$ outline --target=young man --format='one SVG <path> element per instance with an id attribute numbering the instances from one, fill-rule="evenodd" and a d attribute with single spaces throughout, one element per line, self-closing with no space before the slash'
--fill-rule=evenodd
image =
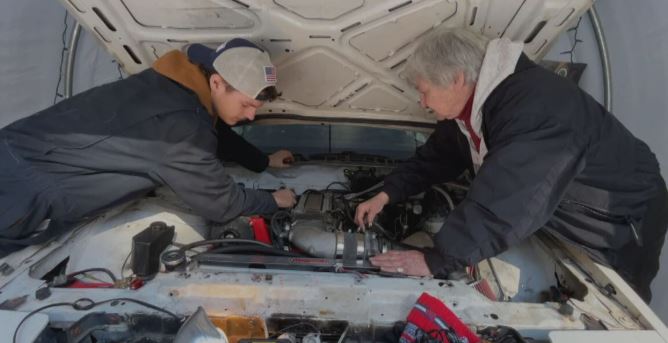
<path id="1" fill-rule="evenodd" d="M 541 229 L 583 248 L 597 261 L 613 266 L 647 302 L 651 298 L 650 283 L 658 271 L 658 261 L 668 223 L 668 198 L 657 160 L 646 144 L 636 138 L 610 113 L 573 83 L 537 66 L 522 53 L 523 45 L 503 39 L 488 40 L 480 35 L 461 29 L 439 29 L 427 37 L 417 48 L 406 67 L 406 75 L 416 84 L 422 105 L 433 110 L 439 121 L 435 131 L 414 157 L 386 178 L 382 192 L 357 207 L 356 220 L 358 225 L 368 225 L 385 204 L 398 201 L 427 189 L 430 185 L 453 180 L 468 168 L 475 176 L 468 195 L 449 216 L 435 238 L 435 249 L 423 251 L 395 251 L 377 257 L 371 261 L 385 270 L 415 275 L 444 274 L 493 256 L 520 242 Z"/>
<path id="2" fill-rule="evenodd" d="M 171 51 L 157 60 L 151 68 L 125 79 L 91 89 L 26 118 L 20 120 L 0 130 L 0 256 L 4 256 L 25 246 L 43 242 L 61 233 L 81 221 L 101 213 L 114 206 L 140 197 L 158 187 L 165 186 L 170 188 L 199 215 L 215 221 L 224 222 L 244 214 L 270 213 L 280 207 L 292 207 L 296 197 L 290 190 L 280 190 L 272 193 L 242 188 L 228 175 L 216 155 L 218 145 L 214 123 L 218 119 L 231 127 L 241 120 L 254 120 L 256 109 L 277 96 L 275 71 L 267 53 L 250 42 L 242 39 L 234 39 L 214 51 L 201 45 L 194 45 L 189 50 L 191 61 L 180 51 Z M 44 231 L 35 232 L 46 219 L 51 220 Z"/>

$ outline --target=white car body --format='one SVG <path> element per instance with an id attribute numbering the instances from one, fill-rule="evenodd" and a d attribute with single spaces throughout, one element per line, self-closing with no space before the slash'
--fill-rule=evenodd
<path id="1" fill-rule="evenodd" d="M 405 319 L 419 295 L 425 291 L 439 298 L 472 328 L 502 325 L 513 327 L 527 337 L 554 342 L 630 341 L 668 342 L 668 330 L 661 321 L 615 271 L 595 263 L 576 248 L 540 234 L 489 261 L 498 289 L 502 289 L 506 299 L 492 301 L 464 281 L 421 278 L 397 278 L 369 275 L 212 266 L 192 264 L 181 272 L 162 272 L 139 289 L 80 289 L 52 288 L 50 298 L 38 301 L 33 293 L 45 283 L 41 278 L 69 257 L 67 271 L 101 266 L 119 274 L 132 245 L 132 237 L 157 220 L 176 227 L 176 241 L 183 244 L 205 239 L 208 223 L 188 210 L 173 193 L 161 189 L 156 197 L 143 199 L 113 210 L 47 244 L 29 247 L 0 260 L 13 268 L 13 272 L 0 277 L 0 300 L 29 295 L 17 312 L 0 312 L 2 332 L 12 333 L 25 313 L 50 303 L 71 302 L 83 297 L 97 301 L 120 297 L 142 300 L 179 314 L 190 314 L 202 305 L 210 316 L 244 315 L 268 318 L 281 313 L 323 320 L 346 320 L 352 329 L 370 332 Z M 467 27 L 494 38 L 500 36 L 526 42 L 524 51 L 531 59 L 540 60 L 555 39 L 592 6 L 592 0 L 344 0 L 248 0 L 146 1 L 60 0 L 70 13 L 114 55 L 128 74 L 147 69 L 156 58 L 173 49 L 184 50 L 191 43 L 204 43 L 213 47 L 232 37 L 245 37 L 268 50 L 277 68 L 281 98 L 259 109 L 255 125 L 342 123 L 365 126 L 405 129 L 428 133 L 435 122 L 433 115 L 419 106 L 417 93 L 402 76 L 403 65 L 418 39 L 437 25 Z M 382 170 L 392 167 L 363 162 L 311 162 L 300 163 L 289 169 L 253 173 L 234 165 L 227 166 L 230 174 L 248 187 L 262 189 L 294 188 L 299 195 L 308 189 L 323 189 L 333 181 L 344 182 L 343 169 L 364 164 Z M 87 313 L 67 307 L 53 307 L 24 323 L 18 341 L 29 341 L 29 337 L 47 325 L 66 327 Z M 539 301 L 539 293 L 554 283 L 554 274 L 587 289 L 584 299 L 570 299 L 571 314 L 556 303 Z M 147 310 L 131 303 L 102 305 L 94 311 L 133 313 Z M 585 317 L 595 318 L 608 330 L 593 330 Z M 605 294 L 606 285 L 613 288 L 614 294 Z"/>

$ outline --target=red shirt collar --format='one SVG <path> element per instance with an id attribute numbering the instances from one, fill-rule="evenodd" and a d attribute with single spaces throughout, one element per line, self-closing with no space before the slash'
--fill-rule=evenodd
<path id="1" fill-rule="evenodd" d="M 480 150 L 481 139 L 475 131 L 472 126 L 471 120 L 472 114 L 472 108 L 473 100 L 475 92 L 475 89 L 474 89 L 462 111 L 456 119 L 462 120 L 470 136 L 472 142 L 474 146 L 475 150 L 479 152 Z"/>
<path id="2" fill-rule="evenodd" d="M 456 118 L 457 119 L 470 123 L 470 121 L 472 113 L 472 108 L 475 91 L 475 88 L 474 88 L 467 102 L 464 107 L 460 113 Z"/>

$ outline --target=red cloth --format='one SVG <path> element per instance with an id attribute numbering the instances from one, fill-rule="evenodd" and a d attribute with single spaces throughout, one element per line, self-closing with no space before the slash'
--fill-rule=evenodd
<path id="1" fill-rule="evenodd" d="M 463 121 L 468 132 L 475 146 L 476 151 L 479 151 L 480 147 L 481 138 L 477 135 L 473 129 L 471 122 L 472 112 L 472 106 L 474 97 L 475 89 L 474 89 L 462 111 L 457 118 L 458 119 Z"/>
<path id="2" fill-rule="evenodd" d="M 407 318 L 407 324 L 399 340 L 402 343 L 412 343 L 418 341 L 423 341 L 422 336 L 429 335 L 435 340 L 445 343 L 480 343 L 480 338 L 473 332 L 446 306 L 438 299 L 432 296 L 427 293 L 423 293 L 419 298 Z M 452 333 L 450 335 L 446 334 L 448 332 Z"/>

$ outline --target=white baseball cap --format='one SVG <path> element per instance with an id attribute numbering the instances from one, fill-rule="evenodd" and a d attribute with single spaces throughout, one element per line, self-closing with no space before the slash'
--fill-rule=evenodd
<path id="1" fill-rule="evenodd" d="M 237 90 L 254 99 L 266 88 L 276 86 L 277 80 L 276 68 L 272 63 L 267 52 L 248 40 L 240 38 L 235 38 L 224 43 L 214 50 L 201 44 L 193 44 L 188 47 L 187 54 L 192 62 L 200 64 L 206 68 L 221 75 L 225 81 Z"/>

